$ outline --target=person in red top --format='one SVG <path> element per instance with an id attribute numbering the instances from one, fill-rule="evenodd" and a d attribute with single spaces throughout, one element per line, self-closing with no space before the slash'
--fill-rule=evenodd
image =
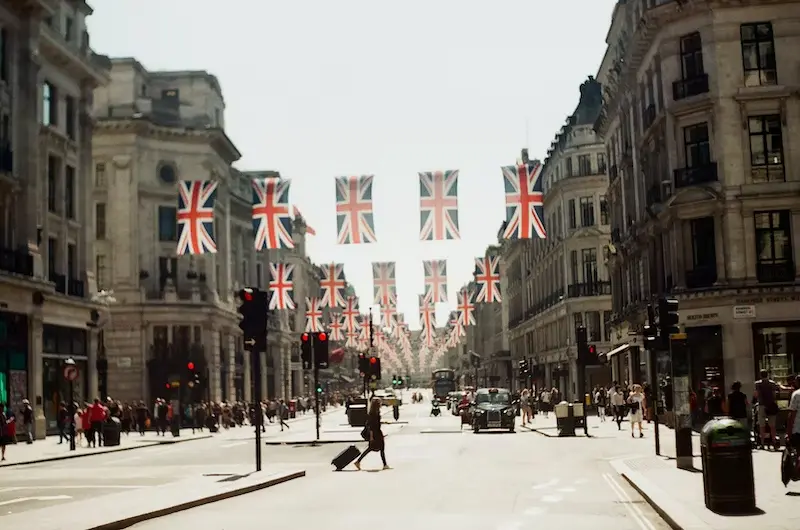
<path id="1" fill-rule="evenodd" d="M 89 447 L 102 446 L 103 440 L 103 431 L 102 433 L 103 423 L 107 416 L 107 411 L 99 399 L 95 399 L 93 404 L 89 406 L 87 412 L 89 416 L 90 426 L 90 432 L 88 437 Z"/>

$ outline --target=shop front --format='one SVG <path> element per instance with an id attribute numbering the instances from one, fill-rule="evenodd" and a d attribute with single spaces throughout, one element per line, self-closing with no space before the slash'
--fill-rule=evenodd
<path id="1" fill-rule="evenodd" d="M 81 406 L 86 402 L 98 396 L 87 396 L 89 374 L 87 340 L 87 330 L 46 324 L 43 327 L 42 379 L 43 397 L 43 407 L 46 420 L 47 434 L 54 434 L 58 432 L 56 421 L 60 402 L 68 403 L 71 399 Z M 69 358 L 73 358 L 80 376 L 73 383 L 73 395 L 69 394 L 69 383 L 63 376 L 64 361 Z"/>
<path id="2" fill-rule="evenodd" d="M 6 312 L 0 312 L 0 404 L 8 406 L 15 411 L 20 411 L 22 400 L 28 397 L 28 340 L 29 330 L 27 317 L 21 314 Z"/>

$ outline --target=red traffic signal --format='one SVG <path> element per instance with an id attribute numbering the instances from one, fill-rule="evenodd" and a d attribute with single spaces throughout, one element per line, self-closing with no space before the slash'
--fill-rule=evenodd
<path id="1" fill-rule="evenodd" d="M 307 342 L 309 339 L 309 335 L 308 333 L 304 333 L 301 335 L 301 339 L 303 342 Z"/>
<path id="2" fill-rule="evenodd" d="M 589 345 L 588 350 L 591 355 L 595 355 L 596 353 L 596 349 L 595 345 Z"/>
<path id="3" fill-rule="evenodd" d="M 195 368 L 195 364 L 191 361 L 187 363 L 187 366 L 188 370 L 193 371 Z"/>
<path id="4" fill-rule="evenodd" d="M 165 386 L 165 387 L 168 391 L 171 387 L 170 383 L 166 383 Z"/>
<path id="5" fill-rule="evenodd" d="M 327 339 L 327 334 L 323 332 L 320 332 L 318 335 L 318 339 L 321 341 L 326 341 Z"/>
<path id="6" fill-rule="evenodd" d="M 377 362 L 377 358 L 375 357 L 371 357 L 370 360 L 370 364 L 375 365 Z"/>
<path id="7" fill-rule="evenodd" d="M 254 296 L 252 290 L 246 289 L 242 289 L 240 292 L 240 297 L 243 301 L 248 302 L 250 302 L 254 300 Z"/>

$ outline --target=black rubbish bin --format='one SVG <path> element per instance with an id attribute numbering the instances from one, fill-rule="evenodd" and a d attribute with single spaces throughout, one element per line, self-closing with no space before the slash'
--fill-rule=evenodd
<path id="1" fill-rule="evenodd" d="M 120 445 L 121 423 L 119 419 L 115 417 L 110 417 L 102 424 L 103 434 L 103 445 L 107 447 L 117 446 Z"/>
<path id="2" fill-rule="evenodd" d="M 701 432 L 701 450 L 705 505 L 711 511 L 721 514 L 747 514 L 756 512 L 755 488 L 750 436 L 748 428 L 738 421 L 728 418 L 721 418 L 712 420 L 705 424 Z"/>
<path id="3" fill-rule="evenodd" d="M 180 418 L 178 415 L 174 415 L 170 424 L 170 431 L 173 437 L 180 437 Z"/>
<path id="4" fill-rule="evenodd" d="M 350 426 L 365 426 L 367 422 L 367 415 L 368 411 L 366 398 L 352 401 L 348 410 L 348 422 Z"/>

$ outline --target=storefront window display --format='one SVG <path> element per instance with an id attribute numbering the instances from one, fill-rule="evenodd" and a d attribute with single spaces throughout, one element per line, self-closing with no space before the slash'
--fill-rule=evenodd
<path id="1" fill-rule="evenodd" d="M 28 331 L 27 318 L 23 315 L 11 313 L 0 313 L 0 403 L 6 403 L 14 410 L 20 410 L 22 400 L 27 397 L 27 369 Z"/>
<path id="2" fill-rule="evenodd" d="M 770 378 L 783 385 L 789 385 L 790 376 L 797 373 L 800 369 L 800 322 L 788 322 L 757 325 L 753 326 L 754 375 L 753 380 L 757 379 L 759 371 L 763 369 L 768 371 Z"/>
<path id="3" fill-rule="evenodd" d="M 68 402 L 70 398 L 81 404 L 94 396 L 87 396 L 88 380 L 87 335 L 86 330 L 49 325 L 45 325 L 43 331 L 43 372 L 42 376 L 44 409 L 48 433 L 53 433 L 57 431 L 56 420 L 60 402 Z M 69 358 L 74 359 L 79 372 L 79 377 L 73 384 L 73 395 L 69 396 L 69 384 L 63 376 L 63 362 Z"/>

